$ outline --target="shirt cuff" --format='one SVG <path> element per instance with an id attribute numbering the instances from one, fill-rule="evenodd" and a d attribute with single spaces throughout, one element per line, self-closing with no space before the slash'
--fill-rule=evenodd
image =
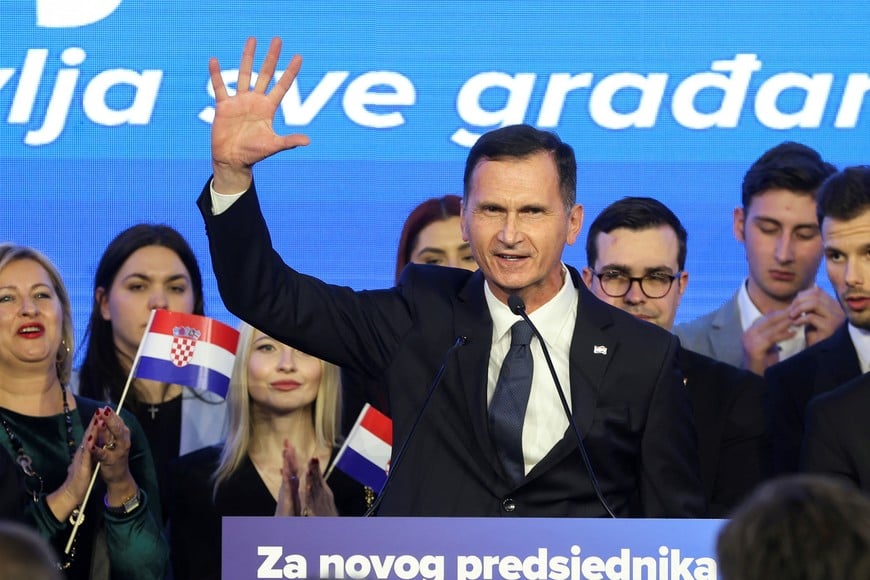
<path id="1" fill-rule="evenodd" d="M 245 191 L 240 192 L 236 194 L 222 194 L 215 191 L 212 178 L 209 185 L 212 208 L 212 215 L 219 215 L 224 212 L 243 195 Z"/>

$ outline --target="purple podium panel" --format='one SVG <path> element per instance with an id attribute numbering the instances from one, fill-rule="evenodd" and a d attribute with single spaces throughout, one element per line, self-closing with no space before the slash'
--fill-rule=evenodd
<path id="1" fill-rule="evenodd" d="M 617 520 L 553 518 L 269 518 L 235 517 L 223 519 L 222 571 L 225 579 L 281 578 L 474 580 L 489 579 L 621 580 L 716 579 L 715 539 L 725 520 L 657 519 L 621 519 Z"/>

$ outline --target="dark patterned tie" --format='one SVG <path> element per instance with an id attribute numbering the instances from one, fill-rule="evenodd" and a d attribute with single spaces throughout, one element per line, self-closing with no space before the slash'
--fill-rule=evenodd
<path id="1" fill-rule="evenodd" d="M 505 471 L 516 485 L 525 477 L 522 437 L 524 418 L 530 394 L 533 371 L 533 360 L 529 344 L 533 333 L 532 328 L 524 319 L 512 325 L 511 334 L 511 346 L 503 362 L 489 409 L 490 432 Z"/>

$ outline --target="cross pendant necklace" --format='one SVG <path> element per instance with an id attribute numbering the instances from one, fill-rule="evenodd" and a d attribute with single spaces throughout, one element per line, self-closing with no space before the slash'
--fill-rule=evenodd
<path id="1" fill-rule="evenodd" d="M 147 412 L 149 414 L 152 421 L 156 419 L 156 416 L 160 409 L 157 405 L 166 401 L 167 394 L 170 386 L 170 384 L 165 382 L 161 384 L 162 386 L 162 392 L 160 398 L 160 400 L 157 404 L 153 403 L 148 407 Z"/>

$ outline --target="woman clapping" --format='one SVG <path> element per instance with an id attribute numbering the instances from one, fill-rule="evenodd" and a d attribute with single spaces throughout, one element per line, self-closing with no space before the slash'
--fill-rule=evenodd
<path id="1" fill-rule="evenodd" d="M 21 469 L 21 499 L 25 504 L 25 518 L 63 555 L 74 521 L 81 521 L 72 550 L 61 558 L 68 578 L 162 578 L 169 553 L 162 532 L 159 501 L 150 453 L 140 427 L 129 414 L 119 415 L 110 407 L 71 394 L 67 388 L 71 372 L 73 341 L 72 317 L 68 294 L 56 269 L 44 255 L 30 248 L 0 243 L 0 444 Z M 88 505 L 82 505 L 93 472 L 100 463 L 100 474 Z"/>

